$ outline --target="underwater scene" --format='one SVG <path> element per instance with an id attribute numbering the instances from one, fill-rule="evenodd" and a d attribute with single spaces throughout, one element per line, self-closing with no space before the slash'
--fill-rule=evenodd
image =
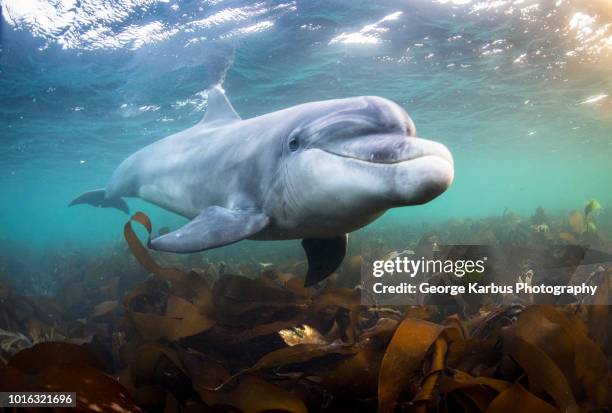
<path id="1" fill-rule="evenodd" d="M 165 412 L 407 412 L 565 413 L 610 412 L 612 405 L 612 3 L 607 0 L 351 0 L 0 0 L 0 411 Z"/>

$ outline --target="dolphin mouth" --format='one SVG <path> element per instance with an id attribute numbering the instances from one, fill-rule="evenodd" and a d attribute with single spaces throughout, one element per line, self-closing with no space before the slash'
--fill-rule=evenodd
<path id="1" fill-rule="evenodd" d="M 425 158 L 437 158 L 444 161 L 448 163 L 452 166 L 454 166 L 454 161 L 451 155 L 447 156 L 443 154 L 422 154 L 416 155 L 412 157 L 392 160 L 384 159 L 377 159 L 376 156 L 372 156 L 371 158 L 365 159 L 363 157 L 353 156 L 336 152 L 330 150 L 322 149 L 322 151 L 335 156 L 353 160 L 367 163 L 383 165 L 390 165 L 406 163 L 412 161 L 419 160 Z"/>
<path id="2" fill-rule="evenodd" d="M 370 136 L 365 139 L 355 139 L 341 145 L 333 145 L 330 147 L 319 148 L 331 155 L 376 164 L 383 164 L 390 165 L 408 162 L 423 158 L 432 157 L 439 158 L 454 167 L 454 160 L 449 150 L 444 145 L 437 142 L 420 138 L 397 134 L 391 134 L 387 135 L 382 135 Z"/>
<path id="3" fill-rule="evenodd" d="M 341 145 L 330 145 L 321 149 L 326 153 L 339 159 L 346 159 L 348 165 L 354 165 L 356 170 L 365 171 L 373 177 L 371 182 L 376 182 L 382 198 L 388 207 L 415 205 L 426 203 L 443 193 L 452 183 L 454 179 L 454 160 L 449 150 L 443 144 L 433 141 L 404 135 L 395 134 L 391 135 L 381 135 L 356 138 Z M 364 178 L 364 182 L 370 182 L 368 178 Z"/>

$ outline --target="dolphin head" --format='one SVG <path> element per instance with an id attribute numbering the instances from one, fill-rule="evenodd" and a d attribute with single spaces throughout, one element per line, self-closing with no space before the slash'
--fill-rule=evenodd
<path id="1" fill-rule="evenodd" d="M 414 123 L 404 109 L 387 99 L 370 96 L 310 103 L 299 107 L 298 120 L 284 138 L 283 145 L 284 175 L 290 190 L 290 202 L 303 213 L 330 222 L 352 221 L 356 222 L 373 220 L 389 208 L 426 203 L 444 192 L 452 183 L 454 172 L 453 159 L 448 149 L 442 144 L 417 137 Z"/>

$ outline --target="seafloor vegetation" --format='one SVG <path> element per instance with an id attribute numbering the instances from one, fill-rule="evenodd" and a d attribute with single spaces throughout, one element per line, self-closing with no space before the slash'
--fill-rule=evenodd
<path id="1" fill-rule="evenodd" d="M 5 247 L 0 258 L 0 390 L 76 391 L 81 412 L 262 412 L 266 411 L 311 412 L 544 412 L 605 412 L 612 404 L 612 335 L 611 322 L 612 268 L 602 263 L 588 279 L 600 287 L 590 302 L 574 302 L 561 306 L 530 305 L 528 298 L 501 307 L 485 300 L 474 306 L 441 309 L 434 305 L 391 307 L 361 305 L 359 284 L 361 263 L 416 245 L 450 244 L 531 245 L 587 244 L 611 252 L 612 215 L 595 201 L 570 214 L 549 214 L 540 207 L 528 218 L 511 212 L 485 219 L 455 220 L 434 228 L 367 229 L 351 238 L 352 249 L 340 270 L 321 289 L 303 288 L 304 263 L 282 257 L 270 264 L 251 259 L 214 261 L 201 254 L 187 257 L 166 254 L 150 255 L 137 238 L 131 225 L 137 221 L 151 231 L 147 217 L 137 213 L 124 229 L 131 254 L 122 245 L 96 256 L 65 252 L 37 258 L 48 263 L 42 273 L 16 261 L 17 250 Z"/>

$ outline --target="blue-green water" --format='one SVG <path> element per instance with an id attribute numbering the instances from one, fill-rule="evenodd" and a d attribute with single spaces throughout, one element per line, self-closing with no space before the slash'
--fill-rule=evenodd
<path id="1" fill-rule="evenodd" d="M 206 88 L 220 80 L 241 117 L 250 117 L 308 101 L 360 95 L 378 95 L 397 101 L 412 115 L 420 136 L 441 141 L 451 149 L 456 162 L 455 183 L 446 193 L 427 205 L 391 211 L 373 225 L 436 223 L 451 218 L 497 216 L 506 208 L 528 214 L 541 204 L 553 212 L 581 208 L 588 199 L 596 198 L 605 206 L 612 206 L 611 184 L 612 159 L 612 32 L 609 2 L 560 2 L 454 1 L 186 1 L 6 0 L 2 2 L 0 69 L 0 229 L 5 245 L 16 243 L 34 248 L 104 246 L 121 239 L 126 216 L 115 210 L 84 207 L 66 208 L 68 202 L 83 191 L 104 186 L 116 166 L 132 152 L 158 139 L 195 124 L 206 111 Z M 156 227 L 180 225 L 182 219 L 143 202 L 130 200 L 131 210 L 141 209 L 150 214 Z"/>

